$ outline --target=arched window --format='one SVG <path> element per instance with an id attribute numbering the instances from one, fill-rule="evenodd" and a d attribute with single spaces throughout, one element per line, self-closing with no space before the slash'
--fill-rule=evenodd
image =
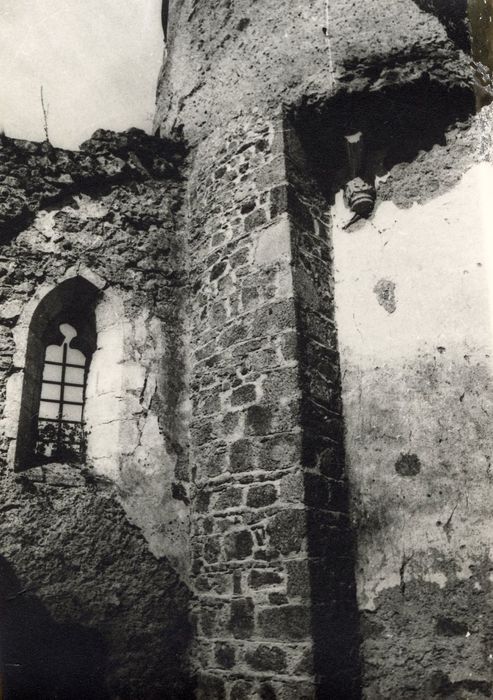
<path id="1" fill-rule="evenodd" d="M 85 387 L 92 354 L 96 347 L 95 317 L 94 310 L 98 289 L 83 277 L 75 277 L 63 282 L 45 296 L 36 309 L 30 321 L 25 359 L 24 374 L 15 457 L 15 469 L 22 469 L 48 462 L 80 462 L 85 455 L 84 414 Z"/>

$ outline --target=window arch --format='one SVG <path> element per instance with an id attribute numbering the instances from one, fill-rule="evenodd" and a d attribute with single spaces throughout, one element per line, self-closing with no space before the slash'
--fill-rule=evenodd
<path id="1" fill-rule="evenodd" d="M 77 462 L 84 457 L 85 446 L 83 416 L 86 380 L 92 354 L 96 347 L 95 306 L 98 290 L 91 282 L 81 277 L 74 277 L 59 284 L 42 299 L 34 312 L 29 326 L 15 457 L 15 468 L 19 470 L 51 461 Z"/>

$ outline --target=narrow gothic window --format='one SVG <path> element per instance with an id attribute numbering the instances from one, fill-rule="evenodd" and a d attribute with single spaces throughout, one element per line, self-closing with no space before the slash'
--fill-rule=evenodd
<path id="1" fill-rule="evenodd" d="M 42 299 L 33 313 L 29 326 L 25 358 L 23 382 L 14 459 L 15 470 L 23 470 L 33 466 L 55 462 L 81 462 L 85 456 L 84 415 L 85 388 L 91 358 L 96 348 L 95 308 L 99 290 L 84 278 L 75 277 L 62 282 Z"/>
<path id="2" fill-rule="evenodd" d="M 77 341 L 77 332 L 74 327 L 67 323 L 63 323 L 57 328 L 63 339 L 60 344 L 51 344 L 46 347 L 44 361 L 37 427 L 36 455 L 40 458 L 75 460 L 84 456 L 83 414 L 87 361 L 85 354 L 74 346 Z"/>

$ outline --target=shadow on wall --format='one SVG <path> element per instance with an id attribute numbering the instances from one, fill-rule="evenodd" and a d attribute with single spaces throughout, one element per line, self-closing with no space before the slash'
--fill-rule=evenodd
<path id="1" fill-rule="evenodd" d="M 331 422 L 324 419 L 307 396 L 304 408 L 304 424 L 310 428 L 303 435 L 303 462 L 307 470 L 304 478 L 305 500 L 307 507 L 307 540 L 309 559 L 309 574 L 312 602 L 312 623 L 314 671 L 318 679 L 317 700 L 343 697 L 347 700 L 361 700 L 360 638 L 359 617 L 356 595 L 355 569 L 356 561 L 356 539 L 349 520 L 349 485 L 346 475 L 343 416 L 340 402 L 341 390 L 338 354 L 334 353 L 332 357 L 334 380 L 334 396 L 330 407 L 333 412 Z M 312 472 L 315 466 L 319 474 Z"/>
<path id="2" fill-rule="evenodd" d="M 77 624 L 57 624 L 39 600 L 28 591 L 24 591 L 12 568 L 4 557 L 0 557 L 0 637 L 6 700 L 47 700 L 52 697 L 61 700 L 105 700 L 109 697 L 105 689 L 104 675 L 106 664 L 105 650 L 101 636 L 95 631 Z"/>
<path id="3" fill-rule="evenodd" d="M 425 77 L 409 85 L 397 85 L 373 92 L 341 93 L 330 100 L 319 104 L 312 104 L 308 100 L 293 111 L 294 123 L 303 127 L 300 131 L 302 145 L 312 164 L 314 176 L 322 193 L 329 204 L 334 202 L 334 196 L 351 178 L 345 136 L 361 132 L 364 138 L 365 154 L 362 166 L 362 177 L 371 179 L 384 176 L 397 164 L 413 162 L 422 151 L 429 151 L 436 145 L 445 145 L 447 129 L 460 122 L 466 122 L 476 111 L 475 95 L 467 86 L 447 89 Z"/>
<path id="4" fill-rule="evenodd" d="M 60 465 L 49 465 L 43 475 L 52 482 L 28 481 L 31 472 L 25 472 L 11 489 L 16 492 L 19 505 L 10 519 L 0 519 L 0 539 L 3 555 L 0 559 L 0 621 L 2 654 L 7 673 L 8 700 L 160 700 L 167 697 L 177 700 L 191 698 L 188 657 L 191 630 L 188 621 L 189 590 L 166 559 L 156 559 L 149 551 L 146 542 L 137 528 L 129 523 L 121 506 L 103 482 L 81 474 L 79 469 L 61 470 Z M 57 479 L 65 485 L 52 486 Z"/>
<path id="5" fill-rule="evenodd" d="M 448 36 L 458 47 L 467 52 L 470 50 L 471 42 L 467 18 L 468 0 L 414 0 L 415 4 L 422 10 L 435 16 L 444 26 Z M 477 0 L 472 1 L 477 3 Z"/>
<path id="6" fill-rule="evenodd" d="M 356 598 L 355 567 L 355 536 L 350 523 L 349 484 L 346 475 L 343 410 L 339 352 L 334 316 L 333 269 L 333 253 L 329 229 L 323 223 L 328 204 L 318 181 L 311 152 L 304 148 L 311 124 L 293 124 L 288 115 L 285 123 L 288 188 L 286 196 L 291 228 L 293 257 L 292 263 L 296 304 L 299 368 L 302 393 L 301 415 L 302 433 L 302 461 L 304 472 L 304 500 L 306 508 L 306 528 L 308 556 L 308 578 L 313 646 L 313 672 L 317 682 L 317 699 L 341 698 L 357 700 L 361 697 L 359 617 Z M 324 144 L 330 152 L 332 143 Z"/>

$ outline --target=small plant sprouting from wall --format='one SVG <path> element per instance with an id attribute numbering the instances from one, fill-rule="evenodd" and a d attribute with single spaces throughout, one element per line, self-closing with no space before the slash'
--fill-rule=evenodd
<path id="1" fill-rule="evenodd" d="M 49 105 L 46 104 L 44 97 L 44 89 L 42 84 L 40 87 L 40 98 L 43 116 L 43 127 L 45 135 L 46 142 L 50 143 L 48 125 Z"/>

